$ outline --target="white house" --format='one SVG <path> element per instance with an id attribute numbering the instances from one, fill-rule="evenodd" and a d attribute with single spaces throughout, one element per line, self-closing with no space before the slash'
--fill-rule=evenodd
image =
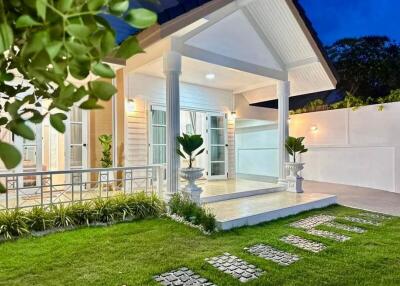
<path id="1" fill-rule="evenodd" d="M 114 82 L 118 89 L 118 95 L 100 111 L 87 112 L 76 110 L 71 114 L 69 127 L 65 136 L 54 133 L 46 122 L 37 128 L 38 138 L 36 142 L 26 142 L 15 140 L 24 152 L 24 162 L 18 171 L 39 171 L 71 169 L 75 170 L 99 167 L 100 148 L 97 139 L 98 135 L 105 133 L 113 134 L 113 159 L 115 166 L 145 166 L 162 164 L 166 166 L 166 192 L 173 193 L 179 189 L 178 169 L 183 163 L 176 153 L 176 137 L 183 132 L 201 134 L 205 139 L 207 151 L 197 160 L 196 165 L 205 168 L 204 185 L 211 194 L 214 186 L 217 195 L 234 193 L 243 187 L 246 191 L 282 188 L 282 185 L 264 183 L 266 178 L 273 183 L 284 182 L 286 174 L 284 164 L 287 159 L 284 142 L 288 134 L 288 97 L 331 89 L 336 87 L 337 80 L 310 25 L 297 1 L 293 0 L 214 0 L 205 2 L 162 24 L 141 32 L 138 36 L 145 52 L 124 62 L 114 59 L 109 60 L 118 65 L 117 77 Z M 257 171 L 262 182 L 253 178 L 237 179 L 238 170 L 263 159 L 246 152 L 239 154 L 235 144 L 241 144 L 241 149 L 246 149 L 246 144 L 264 142 L 278 148 L 278 154 L 270 161 L 264 161 L 265 168 Z M 269 138 L 254 137 L 255 142 L 241 133 L 242 127 L 263 128 L 267 125 L 277 126 L 277 133 Z M 279 110 L 250 106 L 250 104 L 275 98 L 279 99 Z M 277 166 L 276 173 L 267 170 L 275 169 L 268 166 Z M 244 197 L 256 194 L 248 193 Z"/>

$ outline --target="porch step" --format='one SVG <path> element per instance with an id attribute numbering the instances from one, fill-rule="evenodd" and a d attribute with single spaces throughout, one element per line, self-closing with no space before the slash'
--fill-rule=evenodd
<path id="1" fill-rule="evenodd" d="M 282 191 L 286 190 L 285 189 L 284 187 L 276 185 L 275 187 L 264 188 L 252 190 L 243 191 L 239 191 L 230 193 L 226 193 L 215 195 L 210 195 L 202 197 L 201 198 L 201 202 L 202 204 L 206 204 L 234 199 L 235 199 L 254 196 L 259 195 L 272 193 Z"/>
<path id="2" fill-rule="evenodd" d="M 336 196 L 316 193 L 303 193 L 301 194 L 284 191 L 279 191 L 270 193 L 237 198 L 203 204 L 205 207 L 215 214 L 218 226 L 221 230 L 226 230 L 247 225 L 253 225 L 296 214 L 312 209 L 325 207 L 336 203 Z"/>

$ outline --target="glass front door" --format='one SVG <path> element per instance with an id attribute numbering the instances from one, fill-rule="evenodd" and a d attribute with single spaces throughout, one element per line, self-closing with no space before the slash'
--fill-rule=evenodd
<path id="1" fill-rule="evenodd" d="M 209 148 L 208 152 L 209 162 L 208 179 L 227 179 L 227 166 L 226 162 L 227 158 L 227 143 L 226 120 L 225 115 L 219 114 L 209 114 L 208 116 L 209 128 L 208 132 L 209 136 Z"/>
<path id="2" fill-rule="evenodd" d="M 69 124 L 68 124 L 65 138 L 66 138 L 66 165 L 66 169 L 83 169 L 87 167 L 87 112 L 76 107 L 73 107 L 70 113 L 69 118 Z"/>

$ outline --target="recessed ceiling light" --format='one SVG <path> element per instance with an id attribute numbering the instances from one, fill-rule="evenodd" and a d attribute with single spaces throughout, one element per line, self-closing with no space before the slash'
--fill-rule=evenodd
<path id="1" fill-rule="evenodd" d="M 215 74 L 213 73 L 208 73 L 208 75 L 207 73 L 205 77 L 210 80 L 216 79 L 215 78 Z"/>

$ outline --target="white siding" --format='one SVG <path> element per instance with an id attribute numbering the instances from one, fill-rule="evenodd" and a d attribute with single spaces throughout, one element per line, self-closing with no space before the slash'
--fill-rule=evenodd
<path id="1" fill-rule="evenodd" d="M 127 112 L 126 143 L 126 166 L 144 165 L 149 164 L 149 144 L 148 127 L 149 121 L 148 116 L 151 105 L 166 106 L 165 85 L 165 80 L 160 78 L 139 74 L 133 74 L 128 77 L 127 95 L 128 99 L 135 99 L 135 111 Z M 181 83 L 180 88 L 181 108 L 202 111 L 219 112 L 228 113 L 232 110 L 233 102 L 233 94 L 229 91 L 217 89 L 191 84 Z M 229 178 L 235 175 L 234 126 L 231 121 L 228 125 L 228 142 L 229 146 L 228 150 L 229 174 Z"/>

